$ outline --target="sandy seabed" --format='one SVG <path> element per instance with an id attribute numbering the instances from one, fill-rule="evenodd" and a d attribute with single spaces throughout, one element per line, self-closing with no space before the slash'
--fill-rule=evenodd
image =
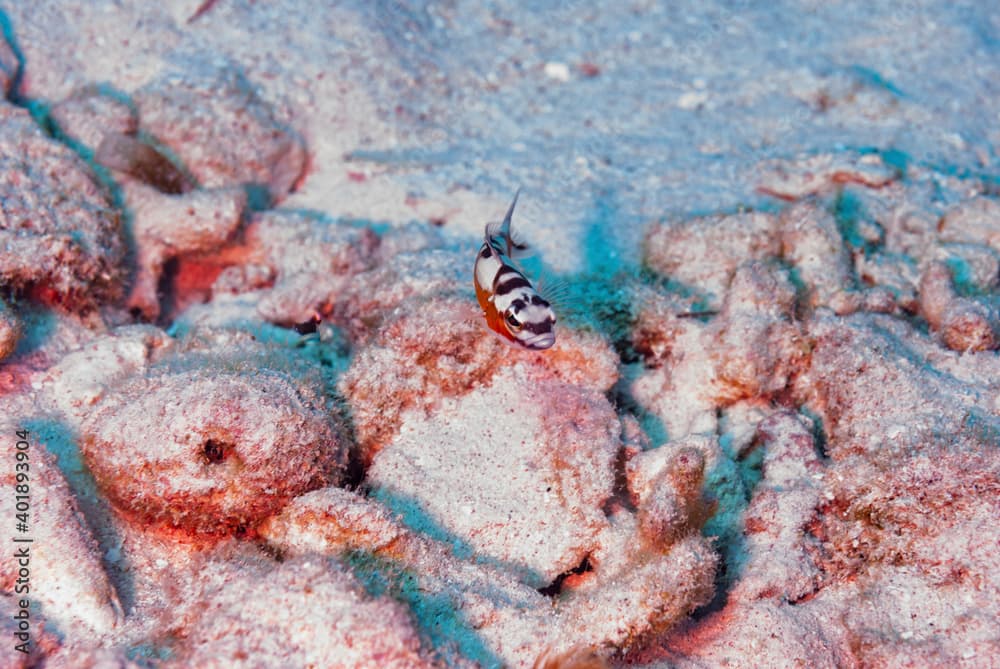
<path id="1" fill-rule="evenodd" d="M 982 3 L 772 3 L 396 2 L 0 1 L 0 478 L 1 667 L 1000 667 L 1000 16 Z M 472 267 L 485 222 L 499 220 L 518 186 L 523 188 L 513 227 L 535 253 L 523 262 L 557 311 L 557 344 L 541 353 L 511 348 L 487 331 L 472 288 Z"/>

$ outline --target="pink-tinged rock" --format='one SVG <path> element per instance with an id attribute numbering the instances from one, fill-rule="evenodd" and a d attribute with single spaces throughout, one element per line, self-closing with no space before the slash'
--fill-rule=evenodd
<path id="1" fill-rule="evenodd" d="M 545 652 L 558 654 L 576 647 L 593 648 L 624 645 L 653 631 L 670 626 L 710 596 L 716 559 L 707 541 L 698 536 L 694 526 L 677 542 L 652 548 L 640 539 L 637 517 L 627 510 L 614 514 L 600 535 L 600 542 L 591 559 L 592 569 L 565 579 L 560 596 L 553 600 L 516 579 L 514 574 L 492 560 L 459 560 L 450 546 L 407 528 L 380 504 L 344 490 L 326 488 L 296 498 L 282 513 L 261 524 L 260 533 L 273 547 L 288 555 L 306 555 L 317 552 L 333 555 L 350 554 L 355 568 L 381 582 L 402 583 L 398 591 L 416 613 L 418 622 L 450 666 L 528 666 Z M 407 585 L 414 578 L 418 588 Z"/>
<path id="2" fill-rule="evenodd" d="M 597 536 L 608 524 L 601 506 L 612 495 L 615 459 L 619 448 L 617 417 L 603 394 L 560 383 L 537 382 L 516 368 L 498 371 L 489 386 L 472 391 L 460 398 L 444 400 L 427 416 L 420 412 L 403 414 L 399 433 L 375 457 L 366 477 L 374 496 L 401 514 L 411 526 L 507 566 L 529 585 L 543 587 L 579 564 L 596 548 Z"/>
<path id="3" fill-rule="evenodd" d="M 273 287 L 263 294 L 257 313 L 268 321 L 287 325 L 307 321 L 316 313 L 328 314 L 357 281 L 357 275 L 371 267 L 380 241 L 371 229 L 300 212 L 276 210 L 255 214 L 248 225 L 244 237 L 250 263 L 269 268 Z"/>
<path id="4" fill-rule="evenodd" d="M 211 252 L 225 243 L 239 227 L 248 196 L 242 188 L 225 188 L 217 190 L 199 190 L 180 195 L 169 195 L 134 180 L 127 180 L 122 185 L 125 200 L 131 212 L 130 226 L 136 249 L 137 271 L 127 303 L 130 308 L 138 311 L 151 321 L 160 313 L 160 306 L 157 294 L 158 283 L 165 263 L 169 260 L 184 255 Z"/>
<path id="5" fill-rule="evenodd" d="M 847 293 L 854 287 L 852 261 L 833 216 L 817 199 L 795 204 L 781 214 L 781 239 L 782 257 L 794 267 L 799 280 L 806 285 L 805 307 L 828 306 L 838 313 L 850 313 L 858 308 L 860 295 Z"/>
<path id="6" fill-rule="evenodd" d="M 963 431 L 968 412 L 985 403 L 963 382 L 949 374 L 936 374 L 923 360 L 934 354 L 930 341 L 917 335 L 900 321 L 885 317 L 864 316 L 844 319 L 825 317 L 814 319 L 809 325 L 808 334 L 814 343 L 808 371 L 796 381 L 796 393 L 820 414 L 832 444 L 834 458 L 840 453 L 867 452 L 883 462 L 921 443 L 935 443 L 941 434 L 957 434 Z"/>
<path id="7" fill-rule="evenodd" d="M 142 375 L 151 364 L 174 348 L 174 341 L 160 329 L 150 325 L 123 326 L 101 337 L 97 337 L 80 348 L 65 355 L 43 375 L 40 384 L 57 409 L 63 413 L 63 418 L 75 426 L 93 411 L 93 406 L 120 383 L 132 375 Z"/>
<path id="8" fill-rule="evenodd" d="M 948 348 L 958 351 L 985 351 L 1000 348 L 1000 314 L 995 306 L 969 298 L 958 297 L 954 287 L 951 271 L 942 262 L 930 263 L 920 281 L 920 303 L 922 315 Z"/>
<path id="9" fill-rule="evenodd" d="M 120 294 L 124 247 L 118 214 L 104 188 L 100 186 L 83 161 L 65 146 L 47 137 L 25 110 L 0 101 L 0 199 L 3 203 L 0 221 L 0 283 L 21 290 L 30 290 L 43 301 L 59 303 L 75 309 L 92 306 L 97 302 L 114 298 Z"/>
<path id="10" fill-rule="evenodd" d="M 797 667 L 814 667 L 818 669 L 836 669 L 859 666 L 856 658 L 843 641 L 843 632 L 831 626 L 829 619 L 802 607 L 791 607 L 777 600 L 763 599 L 750 603 L 735 601 L 690 627 L 683 627 L 666 638 L 660 647 L 647 649 L 632 660 L 646 669 L 701 669 L 705 667 L 753 667 L 764 661 L 771 666 L 790 669 Z"/>
<path id="11" fill-rule="evenodd" d="M 11 522 L 12 538 L 31 538 L 31 543 L 10 542 L 9 554 L 0 564 L 0 580 L 4 591 L 13 593 L 20 577 L 19 567 L 26 567 L 28 590 L 21 593 L 38 605 L 46 618 L 69 640 L 108 636 L 123 622 L 124 615 L 116 593 L 102 564 L 98 547 L 57 464 L 56 460 L 31 432 L 17 434 L 26 428 L 8 416 L 3 425 L 4 433 L 11 442 L 8 463 L 0 479 L 8 494 L 0 496 L 0 510 Z M 24 531 L 17 531 L 13 525 L 17 520 L 16 497 L 18 483 L 27 487 L 29 500 Z M 23 436 L 29 448 L 15 451 L 13 442 Z M 27 556 L 23 565 L 14 556 L 23 548 Z M 27 452 L 27 461 L 15 460 L 14 452 Z M 15 471 L 18 462 L 28 462 L 27 467 Z M 21 480 L 17 479 L 19 473 L 26 476 Z"/>
<path id="12" fill-rule="evenodd" d="M 717 309 L 720 305 L 726 288 L 739 265 L 750 260 L 765 260 L 779 256 L 781 249 L 778 218 L 771 214 L 762 212 L 742 212 L 731 214 L 721 214 L 678 221 L 657 222 L 650 225 L 645 236 L 643 261 L 650 269 L 696 291 L 705 298 L 709 309 Z"/>
<path id="13" fill-rule="evenodd" d="M 641 319 L 640 324 L 645 323 L 642 336 L 647 341 L 656 341 L 658 346 L 670 351 L 670 355 L 655 367 L 632 369 L 625 381 L 630 396 L 642 410 L 655 417 L 671 439 L 680 439 L 692 434 L 715 433 L 717 426 L 717 408 L 721 403 L 718 399 L 712 348 L 714 339 L 707 335 L 708 325 L 692 318 L 664 321 L 665 329 L 658 332 L 649 319 Z"/>
<path id="14" fill-rule="evenodd" d="M 962 202 L 948 209 L 938 223 L 937 229 L 940 240 L 948 242 L 963 242 L 987 245 L 996 251 L 1000 251 L 1000 202 L 994 197 L 978 196 Z"/>
<path id="15" fill-rule="evenodd" d="M 290 497 L 340 480 L 346 466 L 348 445 L 325 394 L 321 374 L 283 349 L 261 346 L 248 337 L 203 333 L 186 343 L 189 348 L 103 390 L 81 426 L 81 450 L 100 487 L 118 508 L 136 523 L 177 529 L 192 535 L 223 535 L 251 530 L 262 518 L 279 510 Z"/>
<path id="16" fill-rule="evenodd" d="M 743 567 L 738 581 L 729 597 L 750 601 L 761 598 L 775 598 L 795 602 L 813 593 L 818 586 L 820 574 L 807 549 L 815 546 L 815 539 L 805 537 L 806 530 L 822 497 L 824 470 L 815 447 L 810 427 L 802 417 L 790 412 L 780 412 L 764 420 L 758 427 L 759 448 L 764 448 L 762 479 L 756 486 L 743 518 L 747 554 L 751 557 Z"/>
<path id="17" fill-rule="evenodd" d="M 106 136 L 113 135 L 133 136 L 138 130 L 138 118 L 133 108 L 121 97 L 102 92 L 97 86 L 83 88 L 55 104 L 49 109 L 49 114 L 60 134 L 91 153 L 96 151 Z"/>
<path id="18" fill-rule="evenodd" d="M 714 591 L 714 579 L 718 557 L 707 539 L 699 535 L 694 527 L 668 547 L 651 550 L 637 535 L 636 519 L 631 513 L 619 513 L 611 518 L 611 528 L 605 535 L 600 548 L 593 556 L 593 571 L 577 582 L 571 582 L 566 588 L 557 608 L 568 626 L 581 630 L 574 635 L 577 643 L 600 643 L 622 648 L 665 631 L 709 601 Z"/>
<path id="19" fill-rule="evenodd" d="M 208 668 L 302 666 L 342 667 L 346 669 L 417 669 L 434 666 L 422 645 L 407 609 L 388 596 L 373 598 L 340 562 L 318 555 L 307 555 L 276 564 L 209 564 L 201 575 L 201 602 L 184 630 L 184 639 L 174 658 L 162 664 L 166 667 L 203 667 Z"/>
<path id="20" fill-rule="evenodd" d="M 308 158 L 303 141 L 293 130 L 280 122 L 274 110 L 236 67 L 207 64 L 193 65 L 185 71 L 163 75 L 135 92 L 133 99 L 139 114 L 140 128 L 169 149 L 204 188 L 215 189 L 236 186 L 257 186 L 266 190 L 272 202 L 283 200 L 305 173 Z"/>
<path id="21" fill-rule="evenodd" d="M 721 312 L 708 328 L 706 335 L 714 340 L 710 346 L 710 353 L 715 366 L 717 396 L 728 403 L 739 399 L 770 397 L 782 391 L 807 357 L 808 343 L 794 319 L 795 301 L 795 288 L 784 271 L 761 262 L 754 262 L 742 266 L 737 270 L 727 291 Z"/>
<path id="22" fill-rule="evenodd" d="M 365 345 L 374 338 L 384 321 L 391 319 L 396 308 L 435 300 L 461 298 L 471 302 L 471 281 L 467 255 L 449 250 L 435 249 L 419 253 L 404 252 L 390 257 L 351 282 L 343 299 L 335 305 L 334 316 L 337 322 L 343 326 L 355 341 Z M 399 241 L 391 238 L 387 242 L 379 245 L 378 254 L 380 258 Z M 464 323 L 457 326 L 464 332 L 468 329 Z M 426 308 L 434 308 L 430 303 Z"/>
<path id="23" fill-rule="evenodd" d="M 556 346 L 543 352 L 526 351 L 503 343 L 486 328 L 481 311 L 472 299 L 442 298 L 430 300 L 409 300 L 391 314 L 370 344 L 360 349 L 338 385 L 351 407 L 360 454 L 367 463 L 390 440 L 399 427 L 403 412 L 410 410 L 430 412 L 445 398 L 461 396 L 488 384 L 499 370 L 521 364 L 527 377 L 539 381 L 549 380 L 606 391 L 616 382 L 618 358 L 611 347 L 598 335 L 558 327 Z M 410 371 L 404 377 L 398 373 L 402 368 Z"/>
<path id="24" fill-rule="evenodd" d="M 846 184 L 859 184 L 868 188 L 883 188 L 899 177 L 897 171 L 885 164 L 877 154 L 858 155 L 828 154 L 824 153 L 792 159 L 779 159 L 765 162 L 761 169 L 758 191 L 786 200 L 797 200 L 815 195 L 829 192 Z"/>
<path id="25" fill-rule="evenodd" d="M 291 556 L 319 553 L 338 556 L 350 551 L 362 573 L 394 583 L 404 576 L 399 592 L 414 611 L 424 633 L 430 637 L 439 655 L 457 666 L 491 666 L 527 664 L 547 646 L 572 645 L 572 640 L 564 637 L 562 620 L 553 613 L 552 601 L 496 565 L 457 558 L 449 546 L 406 527 L 381 504 L 345 490 L 330 487 L 307 494 L 293 501 L 282 513 L 261 524 L 260 533 L 272 546 Z M 417 579 L 418 588 L 406 587 L 407 572 Z M 574 637 L 586 632 L 578 629 Z"/>

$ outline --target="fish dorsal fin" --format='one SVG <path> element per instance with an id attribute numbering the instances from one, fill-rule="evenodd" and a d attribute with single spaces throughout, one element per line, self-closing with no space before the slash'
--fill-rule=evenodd
<path id="1" fill-rule="evenodd" d="M 518 188 L 506 214 L 501 224 L 499 231 L 506 245 L 507 253 L 507 257 L 512 257 L 515 246 L 511 233 L 511 225 L 512 215 L 518 200 L 521 189 Z"/>

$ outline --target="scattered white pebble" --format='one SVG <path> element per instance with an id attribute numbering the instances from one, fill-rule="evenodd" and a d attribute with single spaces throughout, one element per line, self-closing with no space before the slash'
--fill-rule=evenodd
<path id="1" fill-rule="evenodd" d="M 567 82 L 570 77 L 570 71 L 567 64 L 560 62 L 549 62 L 545 64 L 544 69 L 545 74 L 550 78 L 562 82 Z"/>
<path id="2" fill-rule="evenodd" d="M 690 110 L 695 109 L 705 104 L 709 98 L 709 94 L 704 91 L 687 91 L 678 98 L 677 105 L 680 109 Z"/>

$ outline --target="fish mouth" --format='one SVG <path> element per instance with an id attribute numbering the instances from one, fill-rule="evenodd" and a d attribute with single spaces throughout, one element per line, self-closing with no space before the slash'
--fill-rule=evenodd
<path id="1" fill-rule="evenodd" d="M 543 333 L 537 334 L 520 342 L 527 348 L 538 350 L 547 349 L 553 345 L 556 337 L 554 332 L 545 332 Z"/>

